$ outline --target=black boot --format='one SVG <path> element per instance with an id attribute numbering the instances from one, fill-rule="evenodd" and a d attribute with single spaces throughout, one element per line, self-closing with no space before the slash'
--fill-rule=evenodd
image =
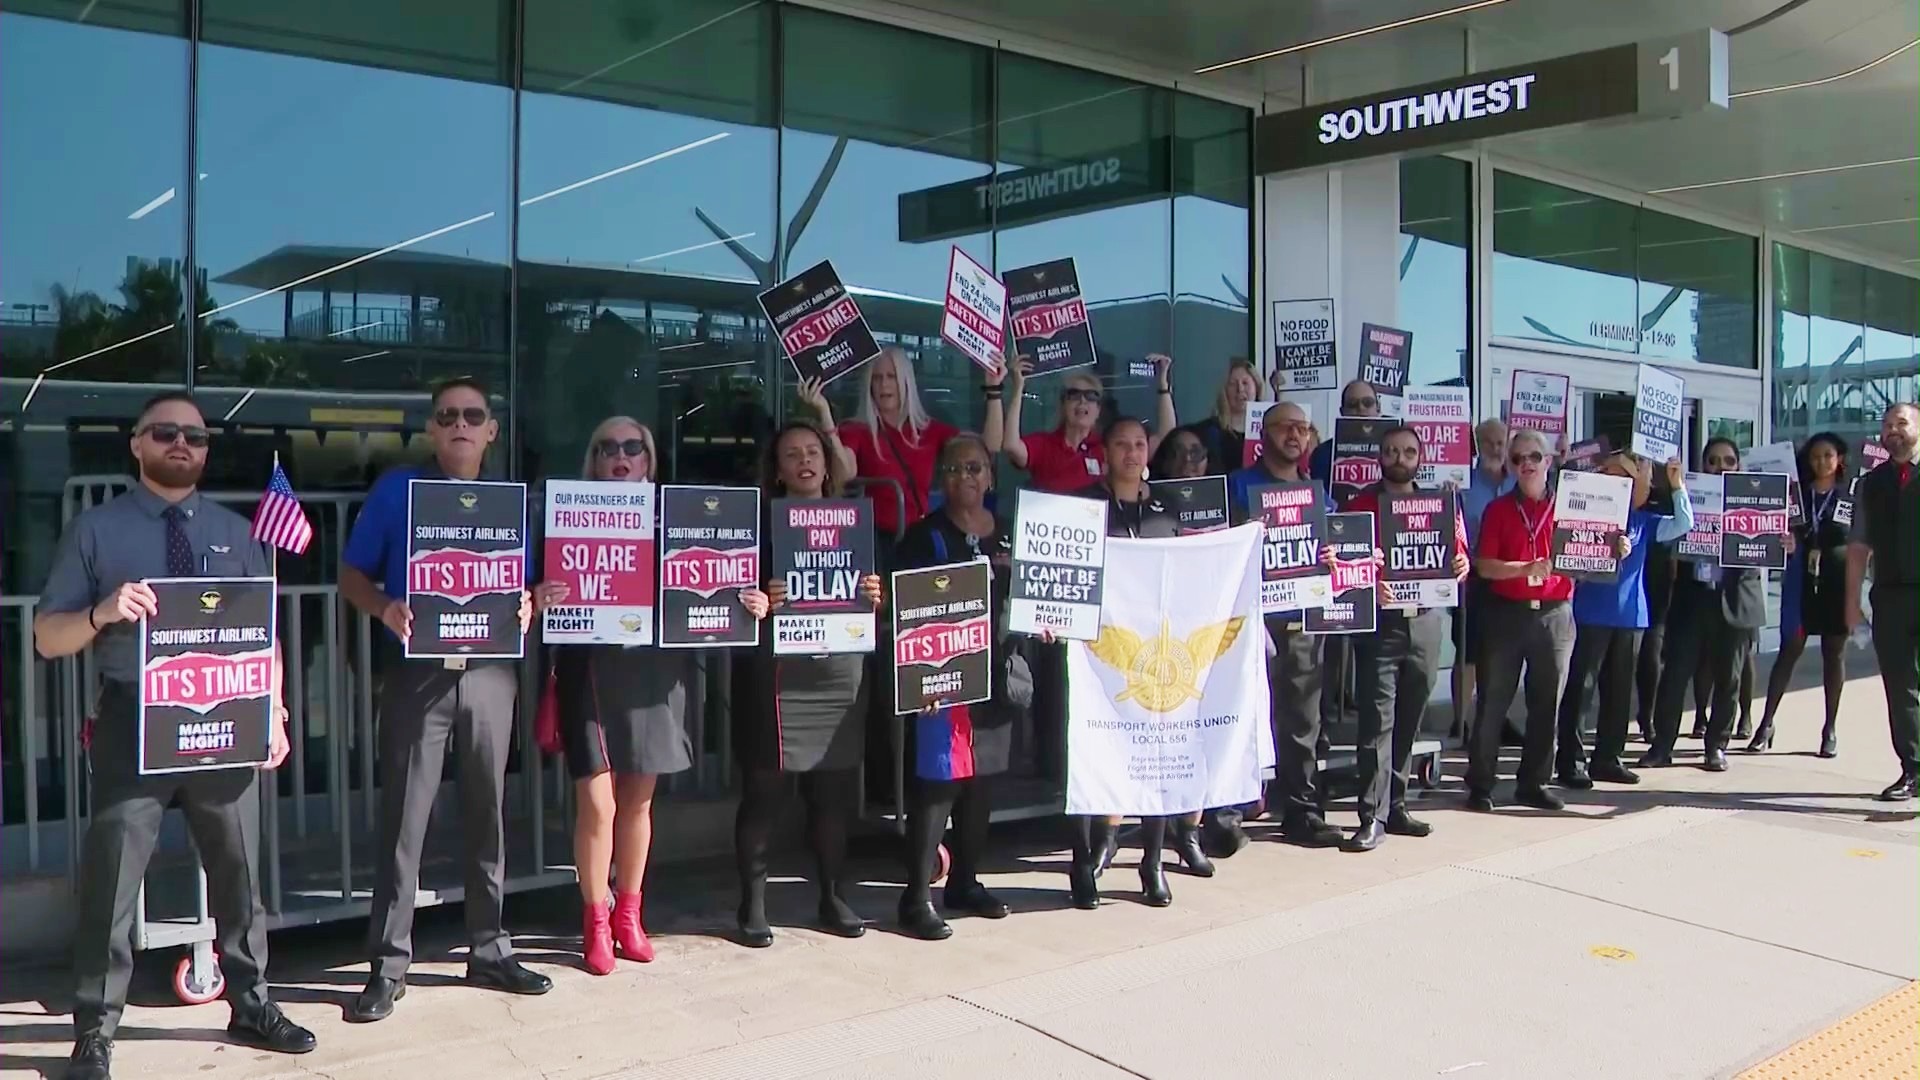
<path id="1" fill-rule="evenodd" d="M 737 924 L 741 943 L 751 948 L 765 948 L 773 944 L 773 933 L 767 918 L 765 905 L 766 873 L 763 860 L 757 874 L 743 877 L 741 883 L 741 900 L 737 915 Z"/>
<path id="2" fill-rule="evenodd" d="M 767 918 L 765 900 L 772 815 L 771 807 L 779 789 L 763 775 L 750 772 L 745 774 L 742 798 L 736 813 L 735 838 L 736 868 L 741 890 L 740 904 L 737 912 L 737 926 L 740 943 L 751 948 L 766 948 L 773 944 L 773 933 Z"/>
<path id="3" fill-rule="evenodd" d="M 938 852 L 952 805 L 953 785 L 922 782 L 914 793 L 907 817 L 907 857 L 905 866 L 906 880 L 898 911 L 899 924 L 906 933 L 924 940 L 943 940 L 951 936 L 952 930 L 935 911 L 931 902 L 931 882 L 937 867 Z"/>
<path id="4" fill-rule="evenodd" d="M 1100 852 L 1104 851 L 1111 826 L 1104 818 L 1080 816 L 1074 820 L 1074 837 L 1069 879 L 1071 901 L 1074 908 L 1093 909 L 1099 905 L 1099 896 L 1094 869 Z"/>
<path id="5" fill-rule="evenodd" d="M 1202 848 L 1199 825 L 1183 817 L 1172 819 L 1171 825 L 1173 833 L 1175 851 L 1190 873 L 1200 877 L 1211 878 L 1215 872 L 1215 867 Z"/>
<path id="6" fill-rule="evenodd" d="M 1096 881 L 1109 868 L 1117 855 L 1120 844 L 1120 826 L 1102 817 L 1100 821 L 1105 830 L 1095 835 L 1102 838 L 1095 848 L 1097 859 L 1093 868 L 1093 875 Z"/>
<path id="7" fill-rule="evenodd" d="M 1145 901 L 1149 906 L 1166 907 L 1172 903 L 1172 896 L 1166 880 L 1162 858 L 1162 853 L 1167 819 L 1154 817 L 1142 819 L 1140 830 L 1143 851 L 1140 866 L 1140 877 Z"/>

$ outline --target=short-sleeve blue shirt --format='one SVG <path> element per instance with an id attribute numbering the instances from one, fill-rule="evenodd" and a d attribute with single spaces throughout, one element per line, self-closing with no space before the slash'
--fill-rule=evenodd
<path id="1" fill-rule="evenodd" d="M 409 484 L 414 479 L 440 479 L 445 475 L 437 469 L 409 465 L 396 467 L 383 474 L 373 485 L 349 534 L 341 560 L 378 584 L 390 599 L 403 599 L 406 593 L 407 535 Z M 537 565 L 532 530 L 527 530 L 526 540 L 529 571 Z"/>

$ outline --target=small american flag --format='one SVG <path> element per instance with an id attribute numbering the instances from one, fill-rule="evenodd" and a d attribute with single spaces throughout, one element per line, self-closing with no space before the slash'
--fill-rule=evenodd
<path id="1" fill-rule="evenodd" d="M 313 529 L 280 465 L 276 459 L 269 484 L 259 504 L 252 526 L 253 539 L 298 554 L 304 553 L 313 538 Z"/>

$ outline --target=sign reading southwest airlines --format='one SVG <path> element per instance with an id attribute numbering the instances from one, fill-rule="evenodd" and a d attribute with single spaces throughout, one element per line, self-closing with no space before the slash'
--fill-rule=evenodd
<path id="1" fill-rule="evenodd" d="M 1324 166 L 1350 160 L 1409 152 L 1428 152 L 1493 136 L 1633 115 L 1673 115 L 1710 104 L 1725 106 L 1725 35 L 1706 29 L 1663 40 L 1624 45 L 1493 70 L 1260 117 L 1255 134 L 1256 163 L 1261 174 Z"/>

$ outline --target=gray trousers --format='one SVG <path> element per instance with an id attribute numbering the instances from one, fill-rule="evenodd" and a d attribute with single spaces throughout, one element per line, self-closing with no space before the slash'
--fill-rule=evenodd
<path id="1" fill-rule="evenodd" d="M 1319 813 L 1316 785 L 1318 765 L 1318 745 L 1321 729 L 1321 637 L 1305 633 L 1298 622 L 1289 624 L 1275 618 L 1265 620 L 1278 652 L 1269 663 L 1270 704 L 1276 747 L 1275 798 L 1268 798 L 1268 811 L 1288 823 L 1307 813 Z"/>
<path id="2" fill-rule="evenodd" d="M 1873 637 L 1888 708 L 1892 744 L 1905 775 L 1920 774 L 1920 587 L 1905 585 L 1881 585 L 1872 589 Z"/>
<path id="3" fill-rule="evenodd" d="M 1396 610 L 1381 610 L 1376 634 L 1356 637 L 1352 648 L 1359 715 L 1359 731 L 1356 744 L 1359 787 L 1358 805 L 1360 822 L 1384 821 L 1391 809 L 1405 805 L 1412 746 L 1418 734 L 1437 677 L 1436 668 L 1448 616 L 1437 608 L 1412 615 Z"/>
<path id="4" fill-rule="evenodd" d="M 380 782 L 379 843 L 369 925 L 369 950 L 374 975 L 403 979 L 412 958 L 412 932 L 422 853 L 450 741 L 454 749 L 465 847 L 465 914 L 473 960 L 496 961 L 511 955 L 511 941 L 502 924 L 506 857 L 503 812 L 504 776 L 511 740 L 518 684 L 516 666 L 499 662 L 477 663 L 463 671 L 448 670 L 432 660 L 398 662 L 384 677 L 379 708 Z"/>
<path id="5" fill-rule="evenodd" d="M 92 814 L 81 853 L 74 953 L 75 978 L 74 1024 L 77 1037 L 95 1033 L 112 1039 L 122 1016 L 133 967 L 133 928 L 138 896 L 169 803 L 178 799 L 207 877 L 209 911 L 215 921 L 216 945 L 225 982 L 224 997 L 237 1005 L 257 1007 L 268 1001 L 266 918 L 257 887 L 259 803 L 253 767 L 145 776 L 138 774 L 138 722 L 134 687 L 110 682 L 103 691 L 88 753 Z"/>
<path id="6" fill-rule="evenodd" d="M 1537 609 L 1489 592 L 1478 676 L 1480 683 L 1479 709 L 1471 741 L 1467 786 L 1471 793 L 1490 794 L 1494 786 L 1505 719 L 1520 686 L 1523 670 L 1525 678 L 1526 728 L 1522 758 L 1516 778 L 1519 790 L 1540 790 L 1549 782 L 1553 765 L 1558 707 L 1567 679 L 1575 634 L 1570 601 L 1550 602 Z"/>

